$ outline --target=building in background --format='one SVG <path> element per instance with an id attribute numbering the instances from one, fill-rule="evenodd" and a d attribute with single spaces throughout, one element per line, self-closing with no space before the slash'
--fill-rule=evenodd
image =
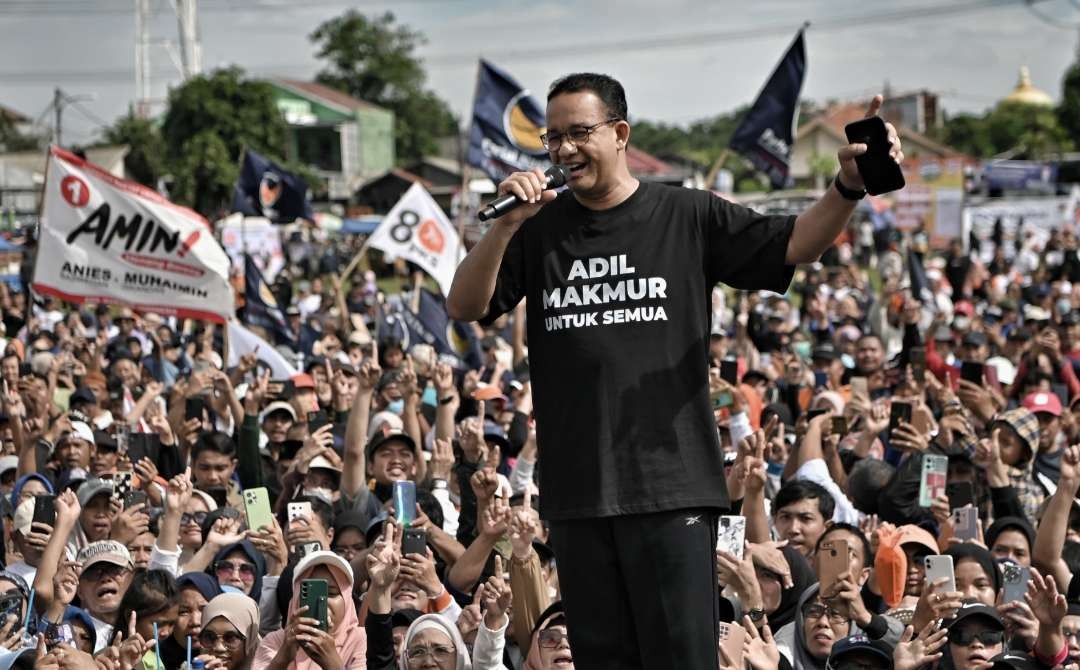
<path id="1" fill-rule="evenodd" d="M 325 188 L 329 201 L 346 201 L 360 185 L 392 168 L 395 162 L 394 141 L 394 114 L 388 110 L 318 83 L 288 79 L 274 78 L 267 82 L 274 88 L 277 107 L 282 112 L 288 127 L 286 161 L 308 166 L 325 179 Z M 312 185 L 314 191 L 321 190 Z"/>

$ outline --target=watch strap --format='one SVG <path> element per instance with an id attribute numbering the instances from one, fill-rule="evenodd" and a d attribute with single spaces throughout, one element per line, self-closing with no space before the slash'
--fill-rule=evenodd
<path id="1" fill-rule="evenodd" d="M 834 178 L 833 183 L 838 193 L 845 199 L 853 201 L 857 201 L 862 199 L 867 195 L 867 191 L 864 189 L 855 190 L 844 186 L 840 179 L 840 173 L 837 173 L 836 177 Z"/>

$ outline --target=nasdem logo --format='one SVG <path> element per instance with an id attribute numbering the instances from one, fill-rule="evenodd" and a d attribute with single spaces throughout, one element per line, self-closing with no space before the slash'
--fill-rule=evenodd
<path id="1" fill-rule="evenodd" d="M 529 95 L 528 90 L 522 90 L 507 102 L 503 115 L 504 131 L 507 137 L 521 150 L 528 153 L 537 153 L 545 151 L 539 136 L 547 130 L 530 118 L 521 104 L 523 100 L 527 100 Z"/>

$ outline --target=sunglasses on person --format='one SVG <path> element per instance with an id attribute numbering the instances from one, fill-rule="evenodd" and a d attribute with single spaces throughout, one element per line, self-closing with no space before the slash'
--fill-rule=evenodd
<path id="1" fill-rule="evenodd" d="M 948 637 L 950 643 L 965 647 L 969 646 L 977 640 L 983 645 L 988 647 L 1004 643 L 1005 631 L 989 630 L 974 631 L 968 630 L 949 630 Z"/>
<path id="2" fill-rule="evenodd" d="M 189 513 L 182 513 L 181 518 L 181 525 L 196 525 L 201 526 L 206 519 L 209 513 L 200 511 L 199 512 Z"/>
<path id="3" fill-rule="evenodd" d="M 845 616 L 833 608 L 817 603 L 810 603 L 803 606 L 802 611 L 805 620 L 816 620 L 827 615 L 831 624 L 842 624 L 847 622 L 848 620 Z"/>
<path id="4" fill-rule="evenodd" d="M 220 577 L 228 578 L 236 574 L 246 581 L 254 579 L 256 572 L 256 567 L 253 563 L 244 562 L 218 561 L 215 565 L 215 573 Z"/>
<path id="5" fill-rule="evenodd" d="M 540 648 L 553 649 L 558 648 L 564 639 L 568 640 L 568 635 L 560 630 L 552 628 L 541 630 L 538 635 L 538 643 Z"/>
<path id="6" fill-rule="evenodd" d="M 219 640 L 222 641 L 224 645 L 227 649 L 234 650 L 240 649 L 244 644 L 246 638 L 241 634 L 234 631 L 228 631 L 220 635 L 212 631 L 203 629 L 197 638 L 202 649 L 210 650 L 214 648 Z"/>

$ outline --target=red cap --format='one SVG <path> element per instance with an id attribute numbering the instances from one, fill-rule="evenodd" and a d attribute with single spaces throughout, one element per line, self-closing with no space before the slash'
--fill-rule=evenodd
<path id="1" fill-rule="evenodd" d="M 970 318 L 974 315 L 974 307 L 971 302 L 964 300 L 956 303 L 953 308 L 954 314 L 962 314 Z"/>
<path id="2" fill-rule="evenodd" d="M 312 377 L 308 374 L 304 373 L 294 375 L 290 378 L 293 383 L 295 389 L 315 389 L 315 383 Z"/>
<path id="3" fill-rule="evenodd" d="M 1060 400 L 1056 394 L 1051 392 L 1036 392 L 1028 395 L 1023 399 L 1023 406 L 1030 411 L 1034 413 L 1048 413 L 1054 416 L 1061 416 L 1062 408 Z"/>

